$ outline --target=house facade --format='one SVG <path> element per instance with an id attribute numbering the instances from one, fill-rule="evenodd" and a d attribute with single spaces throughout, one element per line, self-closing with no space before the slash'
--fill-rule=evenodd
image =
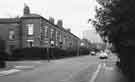
<path id="1" fill-rule="evenodd" d="M 63 29 L 63 24 L 62 20 L 60 20 L 56 23 L 58 24 L 54 24 L 54 20 L 48 20 L 42 16 L 30 12 L 30 8 L 29 7 L 25 5 L 22 17 L 14 18 L 1 18 L 0 21 L 0 38 L 5 41 L 6 45 L 5 44 L 6 50 L 8 53 L 12 52 L 12 50 L 20 48 L 33 47 L 40 47 L 44 48 L 55 47 L 63 49 L 67 49 L 70 48 L 77 50 L 79 48 L 80 44 L 80 38 L 79 38 L 73 34 L 68 30 L 64 28 Z"/>

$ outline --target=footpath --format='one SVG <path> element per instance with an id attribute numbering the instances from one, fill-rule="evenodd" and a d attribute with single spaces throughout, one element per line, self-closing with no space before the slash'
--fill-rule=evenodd
<path id="1" fill-rule="evenodd" d="M 100 69 L 98 69 L 99 71 L 95 79 L 96 80 L 92 82 L 129 82 L 126 76 L 124 75 L 123 74 L 121 70 L 122 69 L 118 69 L 120 68 L 116 65 L 117 57 L 116 56 L 112 56 L 106 60 L 102 60 L 100 61 L 101 63 Z"/>
<path id="2" fill-rule="evenodd" d="M 0 76 L 7 76 L 8 75 L 17 73 L 24 70 L 32 70 L 33 69 L 40 64 L 42 64 L 41 61 L 9 61 L 11 62 L 6 62 L 6 67 L 5 68 L 1 68 L 0 71 Z"/>

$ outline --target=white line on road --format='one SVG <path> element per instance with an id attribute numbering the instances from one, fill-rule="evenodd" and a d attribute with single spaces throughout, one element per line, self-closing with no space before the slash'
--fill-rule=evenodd
<path id="1" fill-rule="evenodd" d="M 12 69 L 10 70 L 2 71 L 0 72 L 0 76 L 3 76 L 7 75 L 21 71 L 21 70 L 16 69 Z"/>
<path id="2" fill-rule="evenodd" d="M 34 66 L 16 66 L 13 68 L 18 69 L 23 69 L 34 68 Z"/>
<path id="3" fill-rule="evenodd" d="M 112 67 L 105 67 L 106 70 L 113 71 L 115 69 Z"/>
<path id="4" fill-rule="evenodd" d="M 103 67 L 106 67 L 106 65 L 107 64 L 103 63 Z"/>
<path id="5" fill-rule="evenodd" d="M 103 67 L 105 70 L 109 70 L 110 71 L 114 70 L 114 67 L 109 67 L 105 65 L 107 64 L 103 63 Z"/>
<path id="6" fill-rule="evenodd" d="M 95 80 L 97 76 L 100 71 L 102 64 L 99 64 L 96 71 L 94 72 L 92 77 L 90 81 L 91 82 L 95 82 Z"/>

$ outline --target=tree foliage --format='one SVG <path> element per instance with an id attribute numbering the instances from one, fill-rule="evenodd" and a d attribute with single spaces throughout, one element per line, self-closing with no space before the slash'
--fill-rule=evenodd
<path id="1" fill-rule="evenodd" d="M 95 27 L 97 31 L 100 35 L 104 37 L 107 36 L 109 39 L 113 44 L 114 45 L 116 50 L 117 50 L 118 54 L 117 54 L 120 59 L 120 63 L 119 66 L 122 70 L 123 72 L 129 76 L 131 80 L 130 82 L 135 82 L 135 64 L 134 65 L 135 59 L 135 55 L 134 57 L 135 49 L 135 0 L 97 0 L 98 4 L 100 4 L 100 7 L 96 7 L 96 11 L 95 20 L 91 20 L 92 23 Z"/>
<path id="2" fill-rule="evenodd" d="M 92 19 L 91 22 L 96 29 L 96 31 L 100 34 L 103 39 L 105 38 L 103 37 L 108 37 L 111 42 L 120 42 L 122 39 L 127 39 L 127 37 L 125 38 L 124 34 L 125 36 L 126 34 L 126 36 L 134 34 L 135 30 L 134 28 L 135 25 L 134 21 L 135 23 L 135 0 L 97 0 L 97 3 L 101 6 L 96 6 L 95 10 L 96 12 L 95 19 Z"/>

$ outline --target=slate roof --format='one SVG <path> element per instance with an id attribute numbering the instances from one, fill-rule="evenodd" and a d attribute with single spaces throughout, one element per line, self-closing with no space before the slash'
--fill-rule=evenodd
<path id="1" fill-rule="evenodd" d="M 43 16 L 33 13 L 31 14 L 24 15 L 20 18 L 39 18 Z"/>
<path id="2" fill-rule="evenodd" d="M 19 23 L 20 21 L 20 19 L 18 18 L 0 18 L 0 23 Z"/>

